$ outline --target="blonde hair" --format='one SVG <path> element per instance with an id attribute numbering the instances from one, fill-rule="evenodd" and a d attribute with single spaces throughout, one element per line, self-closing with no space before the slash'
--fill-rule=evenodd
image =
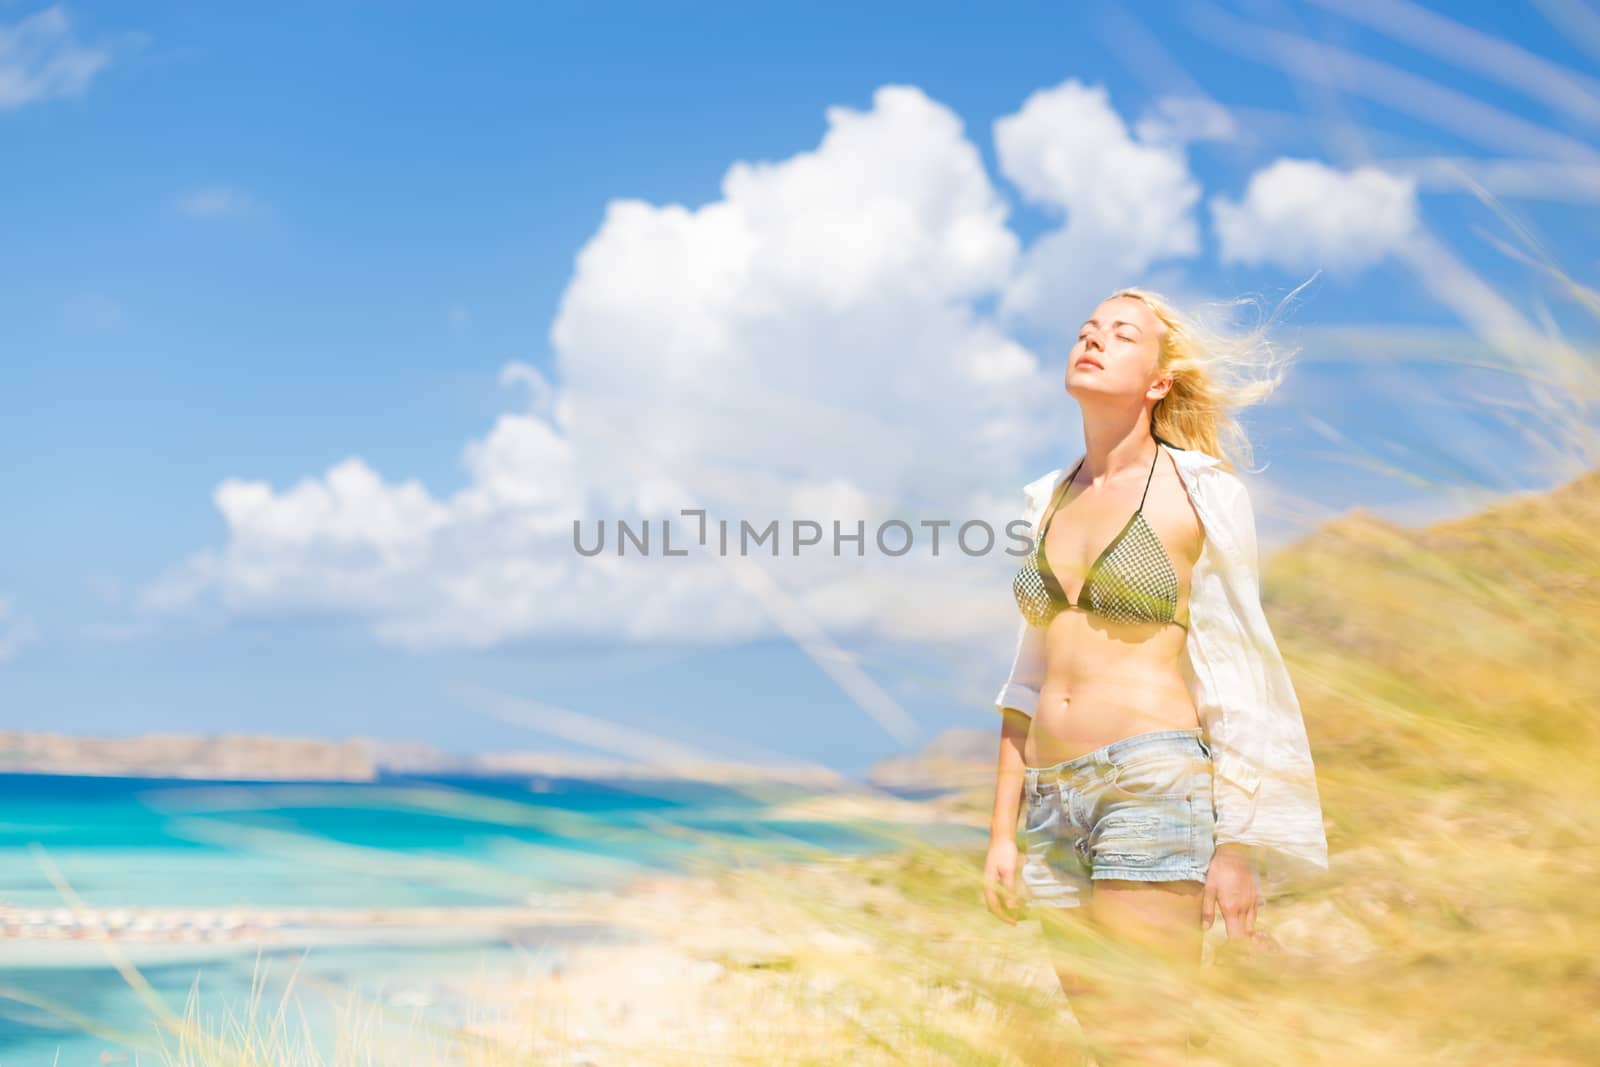
<path id="1" fill-rule="evenodd" d="M 1133 287 L 1118 290 L 1106 298 L 1129 297 L 1142 301 L 1165 326 L 1157 368 L 1173 376 L 1173 385 L 1152 411 L 1152 432 L 1182 448 L 1192 448 L 1218 458 L 1227 470 L 1247 469 L 1253 455 L 1251 443 L 1235 412 L 1266 399 L 1282 381 L 1285 366 L 1293 354 L 1267 339 L 1272 316 L 1242 334 L 1227 333 L 1225 327 L 1210 328 L 1194 317 L 1180 313 L 1167 299 L 1153 290 Z M 1246 297 L 1220 303 L 1220 307 L 1260 306 L 1256 298 Z M 1280 302 L 1280 308 L 1311 282 L 1309 278 Z"/>

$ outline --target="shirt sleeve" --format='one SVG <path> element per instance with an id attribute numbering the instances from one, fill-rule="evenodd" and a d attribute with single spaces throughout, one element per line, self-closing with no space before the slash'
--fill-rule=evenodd
<path id="1" fill-rule="evenodd" d="M 1249 711 L 1257 720 L 1265 708 L 1229 708 L 1224 700 L 1222 728 L 1213 728 L 1214 796 L 1217 819 L 1217 843 L 1251 844 L 1251 830 L 1262 773 L 1252 758 L 1259 737 L 1247 736 L 1253 727 L 1244 713 Z M 1229 595 L 1230 605 L 1234 610 L 1236 629 L 1229 659 L 1234 684 L 1221 686 L 1219 696 L 1238 698 L 1252 673 L 1245 668 L 1249 658 L 1263 654 L 1251 638 L 1249 611 L 1259 608 L 1259 551 L 1253 507 L 1244 484 L 1235 477 L 1226 482 L 1231 487 L 1226 511 L 1232 554 Z"/>
<path id="2" fill-rule="evenodd" d="M 1035 713 L 1046 665 L 1046 651 L 1043 631 L 1023 618 L 1018 628 L 1015 651 L 1010 673 L 995 699 L 996 710 L 1002 712 L 1008 707 L 1032 717 Z M 1024 511 L 1021 517 L 1032 524 L 1032 498 L 1025 497 Z"/>
<path id="3" fill-rule="evenodd" d="M 1244 845 L 1255 862 L 1259 879 L 1264 866 L 1269 882 L 1292 880 L 1315 869 L 1328 869 L 1319 797 L 1302 714 L 1286 665 L 1262 608 L 1258 541 L 1253 505 L 1242 481 L 1232 478 L 1226 510 L 1233 548 L 1228 587 L 1232 614 L 1229 652 L 1218 672 L 1217 697 L 1222 715 L 1213 755 L 1216 842 Z"/>
<path id="4" fill-rule="evenodd" d="M 1045 653 L 1043 631 L 1024 620 L 1020 624 L 1014 658 L 1010 673 L 995 700 L 996 709 L 1002 712 L 1008 708 L 1019 711 L 1031 717 L 1035 712 L 1042 683 L 1046 657 Z"/>

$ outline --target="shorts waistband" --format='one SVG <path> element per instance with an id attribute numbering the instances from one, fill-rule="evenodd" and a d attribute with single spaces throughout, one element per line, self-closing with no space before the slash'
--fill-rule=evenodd
<path id="1" fill-rule="evenodd" d="M 1191 739 L 1197 742 L 1202 752 L 1210 759 L 1212 749 L 1205 739 L 1203 727 L 1145 732 L 1129 736 L 1073 758 L 1043 767 L 1024 766 L 1025 785 L 1030 792 L 1036 790 L 1039 783 L 1066 779 L 1096 767 L 1105 767 L 1116 757 L 1147 746 L 1173 743 Z"/>

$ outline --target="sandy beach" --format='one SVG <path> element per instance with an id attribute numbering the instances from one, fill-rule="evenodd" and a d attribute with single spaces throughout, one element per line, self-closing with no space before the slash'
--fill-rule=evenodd
<path id="1" fill-rule="evenodd" d="M 894 914 L 904 898 L 889 886 L 861 879 L 846 863 L 808 862 L 698 875 L 639 878 L 619 894 L 595 897 L 584 910 L 600 921 L 633 928 L 648 939 L 632 944 L 571 946 L 551 969 L 511 986 L 498 982 L 465 983 L 456 992 L 484 1006 L 486 1017 L 473 1026 L 514 1054 L 549 1063 L 602 1064 L 731 1061 L 777 1042 L 808 1041 L 818 1050 L 835 1041 L 842 1053 L 861 1040 L 851 1027 L 872 1024 L 870 1008 L 850 986 L 867 970 L 878 970 L 888 949 L 867 930 L 829 921 L 831 914 L 859 912 L 881 917 Z M 1009 967 L 1014 982 L 1048 992 L 1056 982 L 1045 958 L 1026 952 L 1021 931 L 1009 930 L 1022 950 L 1012 959 L 991 958 L 988 965 Z M 957 985 L 938 989 L 907 973 L 904 1004 L 965 1003 L 965 993 Z"/>

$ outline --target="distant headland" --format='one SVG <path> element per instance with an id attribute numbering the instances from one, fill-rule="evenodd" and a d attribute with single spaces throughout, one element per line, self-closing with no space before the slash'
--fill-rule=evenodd
<path id="1" fill-rule="evenodd" d="M 840 785 L 845 778 L 827 767 L 806 764 L 768 765 L 718 761 L 644 762 L 542 752 L 451 753 L 427 744 L 365 737 L 331 740 L 263 735 L 154 733 L 114 737 L 87 737 L 44 732 L 0 731 L 0 773 L 84 776 L 273 781 L 374 781 L 384 774 L 437 774 L 632 779 L 680 778 L 714 782 L 776 782 L 828 786 Z"/>

